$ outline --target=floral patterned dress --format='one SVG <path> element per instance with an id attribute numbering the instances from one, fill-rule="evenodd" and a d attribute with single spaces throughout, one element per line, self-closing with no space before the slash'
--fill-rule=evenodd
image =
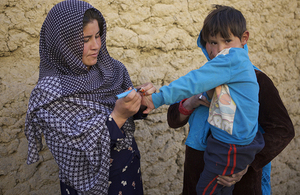
<path id="1" fill-rule="evenodd" d="M 119 150 L 114 146 L 117 140 L 125 138 L 124 132 L 117 127 L 116 123 L 112 120 L 107 120 L 107 125 L 110 132 L 111 140 L 111 158 L 110 160 L 111 164 L 109 176 L 109 188 L 108 195 L 143 195 L 143 188 L 141 175 L 140 160 L 140 154 L 136 143 L 133 137 L 132 142 L 132 146 L 130 146 L 126 149 Z"/>

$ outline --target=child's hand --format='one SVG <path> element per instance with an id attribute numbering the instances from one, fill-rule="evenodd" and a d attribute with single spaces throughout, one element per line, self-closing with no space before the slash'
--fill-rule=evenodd
<path id="1" fill-rule="evenodd" d="M 142 85 L 141 85 L 135 88 L 140 88 L 139 92 L 140 92 L 142 98 L 141 105 L 145 106 L 148 108 L 142 112 L 145 114 L 147 114 L 155 108 L 153 103 L 151 94 L 155 93 L 156 92 L 156 88 L 154 87 L 152 83 L 146 83 Z"/>
<path id="2" fill-rule="evenodd" d="M 139 86 L 135 87 L 138 88 L 140 88 L 139 92 L 144 96 L 151 95 L 151 94 L 156 92 L 156 89 L 152 83 L 146 83 L 144 84 L 143 84 Z"/>
<path id="3" fill-rule="evenodd" d="M 142 96 L 142 105 L 146 106 L 148 108 L 142 112 L 144 113 L 142 114 L 149 114 L 154 108 L 155 110 L 155 107 L 152 100 L 152 96 L 150 95 L 146 95 L 148 96 Z"/>

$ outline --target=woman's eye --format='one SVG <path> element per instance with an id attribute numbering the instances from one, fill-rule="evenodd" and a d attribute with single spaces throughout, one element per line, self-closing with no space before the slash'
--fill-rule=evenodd
<path id="1" fill-rule="evenodd" d="M 101 37 L 100 32 L 100 31 L 94 36 L 97 38 Z"/>
<path id="2" fill-rule="evenodd" d="M 89 38 L 84 38 L 83 41 L 85 43 L 87 43 L 89 40 Z"/>

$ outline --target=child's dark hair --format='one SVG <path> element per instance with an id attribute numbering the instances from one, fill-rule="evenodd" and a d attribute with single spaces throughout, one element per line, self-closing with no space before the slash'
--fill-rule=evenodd
<path id="1" fill-rule="evenodd" d="M 246 20 L 243 15 L 240 11 L 232 7 L 220 5 L 214 5 L 215 9 L 211 11 L 204 21 L 202 30 L 201 35 L 201 43 L 205 48 L 205 43 L 209 41 L 209 36 L 215 37 L 219 32 L 221 36 L 221 37 L 226 38 L 225 39 L 230 37 L 230 32 L 235 36 L 241 39 L 243 33 L 247 30 L 246 25 Z"/>
<path id="2" fill-rule="evenodd" d="M 92 9 L 88 9 L 85 13 L 83 19 L 83 29 L 88 23 L 92 22 L 92 20 L 96 19 L 98 22 L 99 27 L 100 31 L 100 36 L 104 35 L 103 34 L 103 23 L 101 18 L 99 14 L 96 10 Z"/>

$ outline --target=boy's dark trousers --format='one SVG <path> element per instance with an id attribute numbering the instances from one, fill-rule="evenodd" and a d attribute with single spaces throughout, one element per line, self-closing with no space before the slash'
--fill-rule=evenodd
<path id="1" fill-rule="evenodd" d="M 201 173 L 200 178 L 197 184 L 197 195 L 216 194 L 223 192 L 220 194 L 232 194 L 233 186 L 232 188 L 226 187 L 224 188 L 223 186 L 216 183 L 218 175 L 231 175 L 239 172 L 243 170 L 254 160 L 255 156 L 264 146 L 264 140 L 262 135 L 260 131 L 258 131 L 255 138 L 250 144 L 246 145 L 227 144 L 214 139 L 212 135 L 209 136 L 207 140 L 207 147 L 204 154 L 204 163 L 205 161 L 204 171 Z"/>

